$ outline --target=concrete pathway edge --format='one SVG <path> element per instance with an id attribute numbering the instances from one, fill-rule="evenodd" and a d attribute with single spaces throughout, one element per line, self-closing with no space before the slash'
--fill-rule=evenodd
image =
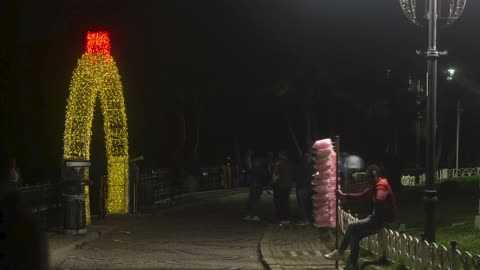
<path id="1" fill-rule="evenodd" d="M 282 268 L 273 257 L 272 253 L 270 249 L 270 243 L 271 239 L 272 227 L 268 225 L 267 229 L 264 234 L 260 240 L 259 245 L 259 253 L 260 259 L 262 263 L 266 268 L 266 269 L 271 270 L 282 269 Z"/>
<path id="2" fill-rule="evenodd" d="M 87 232 L 87 236 L 79 237 L 78 239 L 61 246 L 62 247 L 52 247 L 49 242 L 48 248 L 49 260 L 49 269 L 55 269 L 65 258 L 67 254 L 71 251 L 92 241 L 99 239 L 100 237 L 109 235 L 115 231 L 118 227 L 106 227 L 101 229 L 90 232 Z"/>

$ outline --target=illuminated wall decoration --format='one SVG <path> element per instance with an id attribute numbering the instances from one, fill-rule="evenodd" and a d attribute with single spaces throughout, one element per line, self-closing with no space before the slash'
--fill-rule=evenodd
<path id="1" fill-rule="evenodd" d="M 64 159 L 70 159 L 79 158 L 90 159 L 90 146 L 92 131 L 92 123 L 97 96 L 99 99 L 104 121 L 105 140 L 108 176 L 107 214 L 128 213 L 128 183 L 128 143 L 127 120 L 123 92 L 119 73 L 114 60 L 110 53 L 110 41 L 108 32 L 87 32 L 87 38 L 86 51 L 78 61 L 77 66 L 74 71 L 69 90 L 64 138 Z M 89 204 L 87 200 L 87 223 L 90 223 Z M 84 191 L 88 193 L 88 186 Z"/>

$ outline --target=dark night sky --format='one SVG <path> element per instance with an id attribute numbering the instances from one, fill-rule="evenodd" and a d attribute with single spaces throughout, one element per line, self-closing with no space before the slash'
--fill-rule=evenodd
<path id="1" fill-rule="evenodd" d="M 182 103 L 188 113 L 198 99 L 200 106 L 200 156 L 205 164 L 211 164 L 233 153 L 233 136 L 237 135 L 243 152 L 248 145 L 276 150 L 283 148 L 294 150 L 283 115 L 288 115 L 300 141 L 304 143 L 301 95 L 292 87 L 285 97 L 279 98 L 272 94 L 273 85 L 282 80 L 293 80 L 311 85 L 315 93 L 314 110 L 319 119 L 319 136 L 324 137 L 334 132 L 342 136 L 346 150 L 359 152 L 373 160 L 384 151 L 396 126 L 399 131 L 402 159 L 413 160 L 412 107 L 414 103 L 406 91 L 408 73 L 421 78 L 425 66 L 424 59 L 415 55 L 415 50 L 426 48 L 426 31 L 407 23 L 396 0 L 369 0 L 221 1 L 112 1 L 38 1 L 0 1 L 3 38 L 1 56 L 8 67 L 2 76 L 3 126 L 20 136 L 3 137 L 3 155 L 17 155 L 24 167 L 48 168 L 46 174 L 53 172 L 61 155 L 66 101 L 69 82 L 77 60 L 83 54 L 86 30 L 103 29 L 111 33 L 112 53 L 118 65 L 125 91 L 130 139 L 130 154 L 146 156 L 145 166 L 162 167 L 172 153 L 177 135 L 178 124 L 175 120 L 175 109 Z M 479 28 L 480 1 L 470 0 L 463 15 L 457 23 L 439 33 L 439 49 L 449 49 L 450 55 L 441 59 L 440 70 L 448 63 L 456 64 L 463 79 L 455 85 L 440 81 L 439 128 L 445 130 L 446 152 L 453 153 L 454 102 L 460 93 L 465 102 L 462 144 L 464 162 L 478 161 L 478 143 L 472 139 L 480 136 L 476 121 L 478 113 L 480 70 L 478 64 L 480 43 Z M 92 156 L 102 163 L 101 121 L 96 120 Z M 377 100 L 385 100 L 388 113 L 367 115 Z M 392 69 L 392 79 L 387 81 L 384 76 L 388 67 Z"/>

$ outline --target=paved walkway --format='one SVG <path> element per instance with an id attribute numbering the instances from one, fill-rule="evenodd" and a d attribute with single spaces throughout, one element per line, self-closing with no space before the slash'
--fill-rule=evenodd
<path id="1" fill-rule="evenodd" d="M 246 223 L 242 221 L 246 198 L 245 191 L 237 190 L 233 193 L 227 191 L 225 196 L 199 200 L 170 208 L 156 210 L 151 213 L 140 215 L 133 215 L 111 216 L 102 221 L 102 225 L 117 227 L 111 233 L 83 244 L 71 250 L 55 265 L 55 269 L 83 270 L 90 269 L 206 269 L 265 269 L 258 256 L 258 244 L 268 224 L 262 223 Z"/>
<path id="2" fill-rule="evenodd" d="M 260 251 L 264 261 L 272 270 L 277 269 L 335 269 L 335 263 L 324 259 L 323 255 L 329 251 L 320 237 L 319 229 L 312 226 L 302 226 L 292 225 L 286 226 L 270 225 L 263 237 L 260 243 Z"/>
<path id="3" fill-rule="evenodd" d="M 272 223 L 271 218 L 273 214 L 272 196 L 265 193 L 262 197 L 260 213 L 263 222 L 243 222 L 247 196 L 246 189 L 234 190 L 197 194 L 197 198 L 185 199 L 183 204 L 139 215 L 110 216 L 88 227 L 89 233 L 85 236 L 69 236 L 54 234 L 49 235 L 50 258 L 54 269 L 84 270 L 89 269 L 240 269 L 334 269 L 334 263 L 324 259 L 322 255 L 329 251 L 325 244 L 327 229 L 318 229 L 312 226 L 300 226 L 294 225 L 282 226 Z M 296 213 L 294 198 L 292 193 L 292 212 Z"/>

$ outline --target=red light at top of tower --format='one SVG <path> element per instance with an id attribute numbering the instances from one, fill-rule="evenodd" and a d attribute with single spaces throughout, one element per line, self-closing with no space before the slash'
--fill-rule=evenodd
<path id="1" fill-rule="evenodd" d="M 111 49 L 109 34 L 108 32 L 102 32 L 104 31 L 96 32 L 92 32 L 88 31 L 87 34 L 86 53 L 89 54 L 101 54 L 110 55 Z"/>

